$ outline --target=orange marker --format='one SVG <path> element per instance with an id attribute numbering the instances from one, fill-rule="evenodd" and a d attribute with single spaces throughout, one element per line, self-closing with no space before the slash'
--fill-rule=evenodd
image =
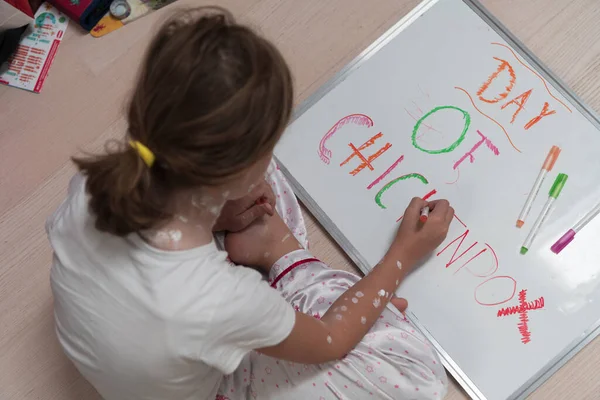
<path id="1" fill-rule="evenodd" d="M 519 229 L 523 226 L 526 218 L 530 211 L 533 203 L 537 195 L 548 172 L 551 171 L 561 151 L 560 147 L 552 146 L 546 158 L 538 176 L 518 218 L 516 225 Z"/>

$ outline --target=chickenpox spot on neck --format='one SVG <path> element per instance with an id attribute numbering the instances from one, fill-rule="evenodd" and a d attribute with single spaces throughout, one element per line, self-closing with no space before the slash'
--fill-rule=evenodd
<path id="1" fill-rule="evenodd" d="M 173 242 L 178 243 L 182 238 L 182 232 L 179 230 L 170 230 L 168 233 L 169 239 Z"/>
<path id="2" fill-rule="evenodd" d="M 222 191 L 222 196 L 225 200 L 226 199 L 229 197 L 230 193 L 231 192 L 227 190 L 223 192 Z"/>
<path id="3" fill-rule="evenodd" d="M 188 223 L 189 221 L 189 220 L 186 216 L 182 215 L 178 215 L 177 217 L 180 221 L 184 223 Z"/>
<path id="4" fill-rule="evenodd" d="M 285 235 L 281 241 L 282 243 L 286 241 L 286 240 L 290 238 L 291 235 L 289 233 Z"/>
<path id="5" fill-rule="evenodd" d="M 256 185 L 255 184 L 251 184 L 248 188 L 248 191 L 247 192 L 249 193 L 254 189 Z"/>

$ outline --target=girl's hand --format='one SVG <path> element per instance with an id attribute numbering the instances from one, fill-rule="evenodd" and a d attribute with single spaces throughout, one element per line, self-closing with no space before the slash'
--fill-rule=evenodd
<path id="1" fill-rule="evenodd" d="M 214 232 L 222 231 L 237 232 L 243 230 L 259 218 L 265 215 L 273 216 L 275 208 L 275 196 L 269 184 L 263 180 L 247 195 L 239 199 L 227 201 L 224 206 L 213 228 Z"/>
<path id="2" fill-rule="evenodd" d="M 414 198 L 406 209 L 403 219 L 393 243 L 387 255 L 391 255 L 403 264 L 410 268 L 428 255 L 438 247 L 445 239 L 447 235 L 449 227 L 454 215 L 454 210 L 449 204 L 448 200 L 438 200 L 430 202 L 425 201 L 419 198 Z M 426 222 L 422 223 L 419 219 L 421 210 L 424 206 L 429 206 L 430 210 L 429 216 Z"/>
<path id="3" fill-rule="evenodd" d="M 248 266 L 257 267 L 267 272 L 278 259 L 295 250 L 298 250 L 301 246 L 279 215 L 276 212 L 272 217 L 264 216 L 255 220 L 254 222 L 244 229 L 238 232 L 228 233 L 225 238 L 225 249 L 228 253 L 231 260 L 236 264 Z"/>

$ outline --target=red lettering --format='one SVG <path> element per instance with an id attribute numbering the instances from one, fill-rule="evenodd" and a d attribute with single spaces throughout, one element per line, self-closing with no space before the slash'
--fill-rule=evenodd
<path id="1" fill-rule="evenodd" d="M 456 258 L 456 254 L 461 247 L 469 232 L 468 228 L 464 233 L 460 235 L 443 248 L 441 251 L 436 254 L 436 256 L 439 256 L 445 251 L 452 245 L 460 239 L 457 246 L 448 263 L 446 263 L 446 268 L 447 268 L 463 256 L 470 250 L 475 246 L 476 246 L 478 242 L 474 242 L 471 246 L 464 251 Z"/>
<path id="2" fill-rule="evenodd" d="M 516 292 L 516 280 L 509 276 L 496 276 L 486 280 L 478 285 L 475 289 L 474 294 L 475 301 L 479 304 L 485 306 L 493 306 L 501 304 L 511 300 L 514 296 Z M 509 297 L 504 300 L 500 301 L 495 300 L 490 302 L 483 302 L 478 299 L 478 291 L 485 285 L 491 282 L 499 279 L 506 280 L 509 285 L 512 285 L 512 289 L 508 288 L 511 293 Z M 498 284 L 498 281 L 493 283 Z"/>

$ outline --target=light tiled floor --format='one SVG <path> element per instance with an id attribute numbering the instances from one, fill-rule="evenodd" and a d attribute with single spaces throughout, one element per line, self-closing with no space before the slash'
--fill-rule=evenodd
<path id="1" fill-rule="evenodd" d="M 146 44 L 155 26 L 164 16 L 168 9 L 145 18 L 101 39 L 95 39 L 70 26 L 41 95 L 0 86 L 0 400 L 47 399 L 63 400 L 98 399 L 98 395 L 78 374 L 62 354 L 54 337 L 52 317 L 52 302 L 48 279 L 51 253 L 43 229 L 45 218 L 61 202 L 68 180 L 74 171 L 68 157 L 81 148 L 96 150 L 108 138 L 122 135 L 126 126 L 121 112 Z M 218 2 L 233 11 L 240 19 L 257 27 L 280 47 L 291 65 L 295 76 L 298 102 L 303 100 L 388 28 L 417 4 L 417 0 L 303 0 L 226 0 Z M 600 5 L 597 0 L 483 0 L 484 4 L 543 61 L 595 110 L 600 110 L 600 23 Z M 600 399 L 600 381 L 597 367 L 600 363 L 600 341 L 596 340 L 575 357 L 533 395 L 533 399 Z M 312 218 L 307 216 L 311 245 L 314 253 L 335 267 L 352 270 L 353 266 Z M 453 400 L 467 398 L 454 384 L 447 398 Z M 203 0 L 180 0 L 175 6 L 209 3 Z"/>

